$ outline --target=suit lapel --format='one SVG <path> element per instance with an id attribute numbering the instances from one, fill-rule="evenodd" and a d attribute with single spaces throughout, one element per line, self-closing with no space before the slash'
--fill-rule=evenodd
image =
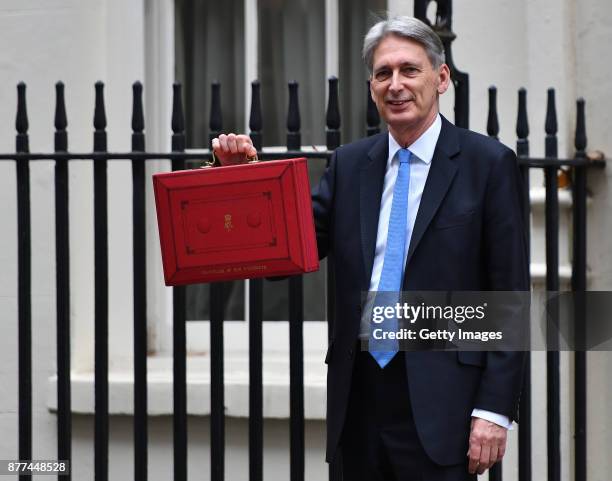
<path id="1" fill-rule="evenodd" d="M 386 133 L 380 135 L 368 153 L 368 158 L 360 173 L 360 207 L 361 241 L 365 272 L 364 284 L 364 290 L 368 290 L 371 277 L 374 257 L 383 184 L 388 155 L 388 138 Z"/>
<path id="2" fill-rule="evenodd" d="M 412 234 L 406 262 L 406 268 L 433 217 L 437 211 L 449 188 L 456 173 L 457 163 L 452 159 L 460 150 L 457 128 L 442 116 L 442 128 L 434 154 L 424 189 Z M 405 275 L 404 284 L 406 279 Z"/>

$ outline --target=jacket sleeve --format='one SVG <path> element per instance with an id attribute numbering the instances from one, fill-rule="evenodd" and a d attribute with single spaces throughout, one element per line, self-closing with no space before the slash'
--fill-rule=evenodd
<path id="1" fill-rule="evenodd" d="M 491 166 L 486 192 L 483 236 L 487 289 L 491 291 L 529 291 L 530 287 L 529 264 L 521 205 L 521 179 L 515 154 L 510 149 L 504 149 Z M 524 351 L 489 351 L 474 407 L 505 415 L 512 420 L 517 420 L 518 405 L 523 381 L 526 357 Z M 520 292 L 516 292 L 516 296 L 505 295 L 501 314 L 504 318 L 504 322 L 526 322 L 516 316 L 526 316 L 525 301 L 528 296 Z"/>
<path id="2" fill-rule="evenodd" d="M 333 229 L 334 205 L 334 195 L 337 159 L 337 152 L 334 152 L 329 165 L 320 180 L 317 186 L 312 190 L 312 200 L 317 243 L 319 258 L 321 259 L 327 256 L 332 247 L 333 241 L 332 237 Z"/>

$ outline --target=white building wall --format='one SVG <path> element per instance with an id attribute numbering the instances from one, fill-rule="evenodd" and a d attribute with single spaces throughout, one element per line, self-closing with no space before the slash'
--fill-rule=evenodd
<path id="1" fill-rule="evenodd" d="M 103 77 L 103 63 L 98 60 L 105 53 L 103 23 L 105 16 L 104 4 L 97 2 L 42 2 L 3 2 L 0 8 L 0 40 L 4 46 L 0 67 L 3 86 L 0 91 L 3 108 L 0 123 L 5 126 L 0 134 L 0 151 L 14 150 L 15 84 L 22 79 L 28 83 L 28 103 L 30 118 L 31 148 L 38 150 L 50 150 L 53 146 L 53 83 L 60 78 L 68 85 L 67 103 L 74 148 L 84 148 L 87 128 L 91 123 L 91 113 L 77 106 L 93 105 L 91 84 L 97 77 Z M 53 219 L 53 199 L 48 180 L 53 172 L 51 162 L 41 162 L 31 169 L 32 223 L 32 258 L 33 392 L 35 437 L 34 452 L 41 457 L 54 458 L 54 417 L 47 412 L 45 400 L 46 379 L 54 372 L 54 243 L 49 234 Z M 4 456 L 14 458 L 17 454 L 17 407 L 16 252 L 16 198 L 13 185 L 15 176 L 13 166 L 2 162 L 1 214 L 5 228 L 0 238 L 3 266 L 0 316 L 3 331 L 2 342 L 3 361 L 2 378 L 3 394 L 0 398 L 3 434 L 0 449 Z"/>
<path id="2" fill-rule="evenodd" d="M 612 38 L 612 5 L 604 0 L 587 0 L 575 2 L 576 92 L 586 100 L 586 124 L 589 150 L 601 150 L 608 158 L 612 157 L 612 137 L 609 130 L 612 125 L 612 102 L 609 95 L 612 90 L 612 64 L 607 60 Z M 608 413 L 612 400 L 612 381 L 610 375 L 612 364 L 612 352 L 590 352 L 588 356 L 588 392 L 593 394 L 588 397 L 588 446 L 596 463 L 588 462 L 588 479 L 603 480 L 612 469 L 612 460 L 609 455 L 612 444 L 612 416 Z M 605 171 L 590 171 L 588 179 L 589 188 L 594 194 L 588 211 L 589 223 L 587 242 L 588 250 L 589 288 L 595 290 L 612 290 L 612 251 L 609 240 L 612 229 L 612 218 L 610 214 L 612 205 L 612 170 L 608 166 Z"/>
<path id="3" fill-rule="evenodd" d="M 22 79 L 27 83 L 31 151 L 46 151 L 53 149 L 54 82 L 60 79 L 65 82 L 70 150 L 83 152 L 92 148 L 94 81 L 104 80 L 110 151 L 130 149 L 131 82 L 144 78 L 149 148 L 168 149 L 170 92 L 158 88 L 171 82 L 172 72 L 155 60 L 170 55 L 172 0 L 4 0 L 0 5 L 0 89 L 0 152 L 14 149 L 15 84 Z M 497 86 L 502 142 L 514 147 L 518 87 L 528 88 L 532 155 L 543 155 L 546 88 L 556 88 L 560 155 L 572 155 L 576 96 L 586 98 L 589 148 L 612 153 L 611 119 L 612 64 L 605 60 L 612 40 L 612 7 L 607 0 L 520 0 L 473 0 L 469 5 L 455 1 L 453 29 L 459 35 L 452 48 L 457 66 L 471 75 L 471 128 L 485 131 L 487 106 L 486 90 L 491 83 Z M 32 229 L 34 457 L 54 459 L 56 451 L 55 430 L 56 417 L 48 409 L 50 378 L 55 371 L 55 301 L 53 163 L 31 162 Z M 0 459 L 17 456 L 17 273 L 15 168 L 10 163 L 0 162 L 0 266 L 0 433 Z M 90 161 L 70 164 L 73 368 L 84 374 L 93 368 L 93 174 Z M 109 161 L 109 207 L 111 368 L 120 371 L 131 367 L 132 286 L 131 255 L 131 195 L 129 163 Z M 612 443 L 612 422 L 609 413 L 612 385 L 608 374 L 612 363 L 610 353 L 589 353 L 589 480 L 604 480 L 612 469 L 608 448 Z M 612 252 L 608 246 L 612 228 L 609 171 L 589 173 L 589 187 L 593 194 L 589 210 L 589 288 L 603 290 L 612 286 Z M 534 356 L 534 472 L 540 480 L 546 475 L 544 354 L 537 352 Z M 150 480 L 169 479 L 172 471 L 172 418 L 161 416 L 150 420 Z M 130 479 L 132 471 L 131 417 L 121 414 L 111 418 L 110 474 L 113 479 Z M 272 479 L 288 479 L 288 430 L 286 420 L 267 420 L 265 436 L 265 473 Z M 227 479 L 247 479 L 247 425 L 245 419 L 227 418 Z M 74 416 L 74 479 L 92 479 L 93 461 L 93 417 L 88 415 Z M 572 403 L 568 401 L 572 386 L 571 355 L 562 355 L 563 479 L 571 479 Z M 208 418 L 200 416 L 189 417 L 190 442 L 189 474 L 208 477 Z M 323 422 L 310 420 L 307 425 L 307 479 L 325 479 L 326 468 L 323 462 Z M 165 320 L 169 310 L 164 289 L 150 288 L 150 315 Z M 535 214 L 534 261 L 543 261 L 541 216 Z M 506 479 L 515 479 L 516 449 L 513 445 L 504 468 Z M 394 12 L 411 13 L 412 2 L 388 1 Z M 156 255 L 155 229 L 150 230 L 149 259 Z M 446 115 L 452 118 L 452 94 L 441 105 Z M 569 243 L 562 242 L 561 260 L 569 261 Z M 164 388 L 153 399 L 171 400 L 171 392 Z M 306 399 L 320 408 L 320 398 Z M 145 25 L 153 25 L 156 31 L 145 31 Z M 534 175 L 534 187 L 541 181 Z M 516 430 L 510 436 L 515 445 Z M 197 397 L 189 405 L 200 404 Z"/>

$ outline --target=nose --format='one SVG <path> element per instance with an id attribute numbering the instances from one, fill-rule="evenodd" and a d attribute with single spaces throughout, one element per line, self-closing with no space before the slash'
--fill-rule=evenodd
<path id="1" fill-rule="evenodd" d="M 397 92 L 401 91 L 402 87 L 401 79 L 399 70 L 394 70 L 391 79 L 391 84 L 390 82 L 389 89 L 393 92 Z"/>

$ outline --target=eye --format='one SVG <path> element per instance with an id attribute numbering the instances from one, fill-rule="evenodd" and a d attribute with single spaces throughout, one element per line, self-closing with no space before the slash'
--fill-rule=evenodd
<path id="1" fill-rule="evenodd" d="M 413 76 L 417 75 L 420 71 L 417 67 L 410 65 L 402 67 L 401 72 L 404 75 L 409 76 Z"/>
<path id="2" fill-rule="evenodd" d="M 376 72 L 375 71 L 374 77 L 377 81 L 381 82 L 387 80 L 391 75 L 391 74 L 390 70 L 384 69 Z"/>

